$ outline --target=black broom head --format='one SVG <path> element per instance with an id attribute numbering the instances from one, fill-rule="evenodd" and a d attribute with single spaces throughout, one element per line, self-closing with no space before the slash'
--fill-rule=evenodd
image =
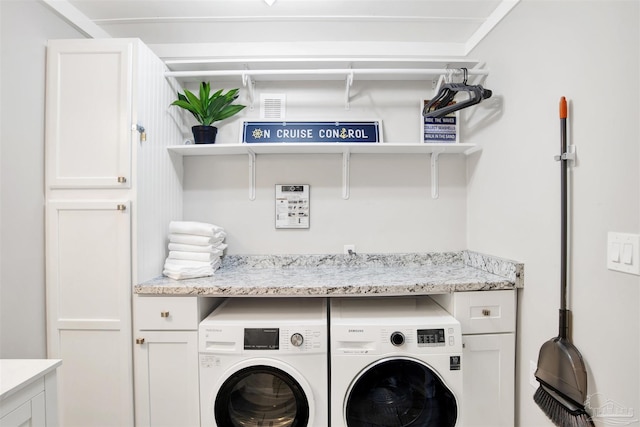
<path id="1" fill-rule="evenodd" d="M 534 400 L 552 422 L 559 427 L 595 427 L 590 415 L 585 411 L 584 407 L 578 406 L 564 399 L 552 390 L 545 387 L 541 384 L 534 394 Z"/>

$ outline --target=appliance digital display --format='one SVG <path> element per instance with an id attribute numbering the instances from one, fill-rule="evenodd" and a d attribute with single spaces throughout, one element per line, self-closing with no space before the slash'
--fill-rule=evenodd
<path id="1" fill-rule="evenodd" d="M 244 328 L 244 350 L 279 350 L 279 328 Z"/>
<path id="2" fill-rule="evenodd" d="M 444 329 L 418 329 L 417 332 L 417 340 L 418 346 L 436 346 L 445 345 L 445 336 Z"/>

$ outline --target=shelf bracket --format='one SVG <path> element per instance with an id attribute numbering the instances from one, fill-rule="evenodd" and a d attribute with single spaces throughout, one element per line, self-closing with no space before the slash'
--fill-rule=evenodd
<path id="1" fill-rule="evenodd" d="M 345 110 L 350 110 L 350 90 L 353 83 L 354 76 L 352 70 L 346 77 L 345 92 Z"/>
<path id="2" fill-rule="evenodd" d="M 249 106 L 250 110 L 254 110 L 254 93 L 255 83 L 251 78 L 251 76 L 243 72 L 242 77 L 242 82 L 243 86 L 247 89 L 248 93 L 249 101 Z"/>
<path id="3" fill-rule="evenodd" d="M 254 152 L 250 150 L 247 150 L 248 157 L 249 161 L 249 200 L 255 200 L 255 189 L 256 185 L 255 170 L 256 156 Z"/>
<path id="4" fill-rule="evenodd" d="M 347 150 L 343 152 L 342 159 L 342 173 L 343 177 L 342 181 L 342 198 L 346 200 L 349 199 L 350 195 L 350 152 L 351 151 Z"/>
<path id="5" fill-rule="evenodd" d="M 431 195 L 432 199 L 439 199 L 439 156 L 442 151 L 435 151 L 431 153 Z"/>

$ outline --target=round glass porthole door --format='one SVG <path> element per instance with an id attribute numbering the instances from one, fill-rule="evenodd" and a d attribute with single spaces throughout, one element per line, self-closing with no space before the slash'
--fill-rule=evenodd
<path id="1" fill-rule="evenodd" d="M 458 410 L 454 395 L 434 372 L 426 365 L 410 359 L 387 359 L 369 368 L 359 376 L 350 390 L 346 403 L 345 414 L 348 427 L 451 427 L 455 426 Z"/>
<path id="2" fill-rule="evenodd" d="M 306 427 L 309 419 L 309 403 L 300 384 L 289 374 L 279 369 L 269 366 L 251 366 L 238 371 L 226 380 L 218 392 L 215 402 L 214 413 L 217 425 L 221 427 Z"/>

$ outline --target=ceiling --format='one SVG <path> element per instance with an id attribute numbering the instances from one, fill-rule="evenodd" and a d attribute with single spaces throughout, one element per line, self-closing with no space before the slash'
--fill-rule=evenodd
<path id="1" fill-rule="evenodd" d="M 418 46 L 438 55 L 466 56 L 520 0 L 277 0 L 271 7 L 263 0 L 41 0 L 55 10 L 89 37 L 135 37 L 150 45 L 173 52 L 174 58 L 178 51 L 188 51 L 190 45 L 219 43 L 245 45 L 260 43 L 365 43 L 369 44 Z"/>

